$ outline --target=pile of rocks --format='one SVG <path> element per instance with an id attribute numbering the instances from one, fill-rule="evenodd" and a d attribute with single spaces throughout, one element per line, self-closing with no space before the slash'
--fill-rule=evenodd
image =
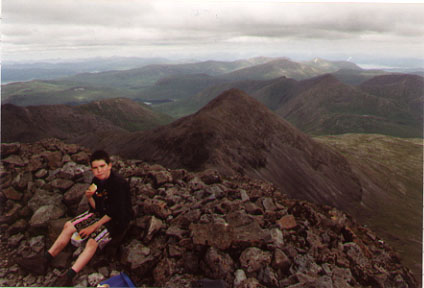
<path id="1" fill-rule="evenodd" d="M 196 173 L 183 170 L 170 170 L 158 165 L 150 165 L 138 160 L 125 160 L 114 158 L 114 168 L 130 182 L 134 210 L 137 216 L 118 252 L 111 258 L 102 251 L 80 272 L 74 282 L 80 286 L 94 286 L 101 280 L 125 271 L 137 286 L 190 287 L 191 282 L 203 278 L 222 279 L 231 287 L 417 287 L 417 283 L 410 271 L 401 264 L 397 255 L 370 230 L 357 224 L 347 215 L 333 208 L 287 198 L 271 184 L 242 177 L 224 178 L 212 169 Z M 88 163 L 89 151 L 76 145 L 65 144 L 55 139 L 50 139 L 31 144 L 1 144 L 2 153 L 0 207 L 1 242 L 0 251 L 3 255 L 0 270 L 0 286 L 51 286 L 61 271 L 69 267 L 81 250 L 70 245 L 53 262 L 46 275 L 36 276 L 25 272 L 13 262 L 16 257 L 29 257 L 47 250 L 60 231 L 64 222 L 88 208 L 83 195 L 92 178 Z"/>

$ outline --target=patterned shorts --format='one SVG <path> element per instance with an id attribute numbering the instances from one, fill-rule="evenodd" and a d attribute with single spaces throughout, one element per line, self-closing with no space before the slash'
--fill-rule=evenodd
<path id="1" fill-rule="evenodd" d="M 101 219 L 97 218 L 95 214 L 88 211 L 84 212 L 84 213 L 77 216 L 71 220 L 71 222 L 77 230 L 78 232 L 100 220 Z M 101 249 L 108 243 L 112 240 L 110 233 L 104 225 L 102 225 L 96 230 L 88 237 L 94 239 L 98 244 L 100 249 Z"/>

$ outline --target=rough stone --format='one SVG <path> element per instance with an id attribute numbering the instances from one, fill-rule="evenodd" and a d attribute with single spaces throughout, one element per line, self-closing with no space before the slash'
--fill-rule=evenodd
<path id="1" fill-rule="evenodd" d="M 205 245 L 215 247 L 221 249 L 219 250 L 224 250 L 228 249 L 231 245 L 234 238 L 234 234 L 233 229 L 230 228 L 228 224 L 218 224 L 212 223 L 214 224 L 191 224 L 190 229 L 193 239 L 193 243 L 197 245 Z M 219 235 L 219 237 L 215 236 Z"/>
<path id="2" fill-rule="evenodd" d="M 282 229 L 290 230 L 291 229 L 295 228 L 297 225 L 296 221 L 293 215 L 284 215 L 277 223 L 277 225 Z"/>
<path id="3" fill-rule="evenodd" d="M 5 189 L 4 188 L 3 192 L 6 198 L 12 200 L 19 201 L 22 197 L 22 193 L 17 191 L 12 187 L 9 187 Z"/>
<path id="4" fill-rule="evenodd" d="M 272 265 L 275 269 L 278 269 L 285 273 L 289 270 L 291 264 L 291 260 L 289 258 L 283 251 L 279 249 L 275 249 L 274 254 Z"/>
<path id="5" fill-rule="evenodd" d="M 203 171 L 198 174 L 198 176 L 204 184 L 209 185 L 217 183 L 220 183 L 222 180 L 222 178 L 218 171 L 213 169 L 208 169 L 204 171 Z"/>
<path id="6" fill-rule="evenodd" d="M 73 161 L 79 164 L 88 165 L 90 157 L 89 156 L 85 151 L 82 151 L 72 155 L 71 156 L 72 161 Z"/>
<path id="7" fill-rule="evenodd" d="M 26 163 L 25 162 L 20 156 L 13 154 L 4 159 L 2 159 L 2 162 L 7 164 L 19 167 L 24 167 Z"/>
<path id="8" fill-rule="evenodd" d="M 7 212 L 0 216 L 0 224 L 8 223 L 9 224 L 15 221 L 18 216 L 20 211 L 21 211 L 22 207 L 23 206 L 18 203 L 14 203 L 11 209 L 7 211 Z"/>
<path id="9" fill-rule="evenodd" d="M 19 220 L 12 224 L 7 230 L 9 234 L 14 234 L 18 233 L 25 232 L 25 231 L 28 226 L 28 222 L 24 219 L 19 219 Z"/>
<path id="10" fill-rule="evenodd" d="M 9 247 L 14 248 L 18 246 L 19 246 L 20 242 L 24 239 L 24 235 L 21 233 L 13 235 L 10 238 L 9 236 L 8 243 L 7 241 Z"/>
<path id="11" fill-rule="evenodd" d="M 173 275 L 174 275 L 177 269 L 175 261 L 171 259 L 165 258 L 163 258 L 156 266 L 153 272 L 153 276 L 155 281 L 158 285 L 162 285 Z"/>
<path id="12" fill-rule="evenodd" d="M 1 157 L 4 158 L 12 154 L 18 154 L 20 150 L 21 145 L 18 143 L 2 143 L 1 146 Z"/>
<path id="13" fill-rule="evenodd" d="M 150 248 L 147 247 L 137 240 L 133 239 L 127 246 L 124 246 L 121 258 L 121 261 L 125 264 L 129 265 L 132 270 L 138 269 L 140 267 L 144 264 L 148 262 L 153 260 Z"/>
<path id="14" fill-rule="evenodd" d="M 272 199 L 272 198 L 267 197 L 262 200 L 262 202 L 263 206 L 266 212 L 274 211 L 278 209 L 277 208 L 273 200 Z"/>
<path id="15" fill-rule="evenodd" d="M 162 219 L 166 219 L 171 213 L 167 206 L 167 203 L 164 201 L 156 199 L 147 199 L 143 202 L 143 206 L 144 214 L 147 215 L 153 215 L 157 217 Z"/>
<path id="16" fill-rule="evenodd" d="M 84 195 L 89 186 L 89 184 L 83 183 L 76 183 L 64 194 L 63 201 L 68 205 L 73 205 L 79 203 Z"/>
<path id="17" fill-rule="evenodd" d="M 205 183 L 198 177 L 194 177 L 194 178 L 190 180 L 188 184 L 191 191 L 194 192 L 196 191 L 205 189 L 206 187 Z"/>
<path id="18" fill-rule="evenodd" d="M 75 163 L 76 162 L 67 162 L 63 167 L 59 168 L 55 171 L 56 177 L 64 179 L 72 180 L 83 175 L 85 173 L 91 169 L 87 166 Z"/>
<path id="19" fill-rule="evenodd" d="M 242 288 L 264 288 L 264 286 L 260 284 L 260 282 L 255 278 L 249 278 L 241 282 L 241 284 L 237 287 Z"/>
<path id="20" fill-rule="evenodd" d="M 262 250 L 256 247 L 250 247 L 243 251 L 240 257 L 240 263 L 242 268 L 249 274 L 257 271 L 263 267 L 271 264 L 272 257 L 270 253 L 266 251 L 262 251 Z"/>
<path id="21" fill-rule="evenodd" d="M 232 258 L 228 255 L 217 249 L 211 246 L 206 253 L 202 263 L 202 269 L 205 273 L 205 274 L 213 279 L 223 279 L 232 284 L 234 280 L 235 264 Z"/>
<path id="22" fill-rule="evenodd" d="M 40 155 L 34 155 L 30 158 L 29 163 L 27 167 L 27 170 L 32 172 L 35 171 L 39 170 L 46 167 L 45 163 L 42 156 Z"/>
<path id="23" fill-rule="evenodd" d="M 74 184 L 73 181 L 65 179 L 54 179 L 51 183 L 52 187 L 58 189 L 62 191 L 66 191 L 68 189 Z"/>
<path id="24" fill-rule="evenodd" d="M 39 208 L 35 211 L 29 222 L 30 226 L 35 228 L 42 227 L 47 227 L 48 222 L 55 219 L 62 217 L 65 213 L 65 211 L 60 207 L 52 205 L 47 205 Z"/>
<path id="25" fill-rule="evenodd" d="M 25 172 L 24 172 L 17 174 L 17 176 L 13 179 L 12 184 L 12 185 L 19 190 L 24 191 L 26 190 L 29 184 L 30 183 L 31 183 L 33 178 L 31 173 Z"/>
<path id="26" fill-rule="evenodd" d="M 259 207 L 254 203 L 250 202 L 246 202 L 244 205 L 246 212 L 253 215 L 259 215 L 263 214 L 263 212 L 261 208 Z"/>
<path id="27" fill-rule="evenodd" d="M 237 269 L 235 273 L 234 282 L 233 284 L 235 288 L 239 287 L 242 282 L 247 279 L 245 272 L 241 269 Z"/>
<path id="28" fill-rule="evenodd" d="M 28 207 L 34 212 L 41 207 L 47 205 L 60 206 L 63 198 L 63 195 L 56 193 L 48 192 L 44 190 L 36 190 L 34 196 L 30 199 L 28 203 Z"/>
<path id="29" fill-rule="evenodd" d="M 269 246 L 275 249 L 276 248 L 283 249 L 284 247 L 284 239 L 282 231 L 278 228 L 272 228 L 269 232 L 270 237 Z"/>
<path id="30" fill-rule="evenodd" d="M 47 176 L 48 174 L 48 170 L 44 169 L 41 169 L 39 170 L 34 174 L 36 178 L 43 178 Z"/>
<path id="31" fill-rule="evenodd" d="M 51 263 L 52 267 L 60 269 L 64 269 L 68 267 L 71 259 L 72 257 L 72 253 L 68 251 L 63 251 L 53 259 Z"/>
<path id="32" fill-rule="evenodd" d="M 41 153 L 41 155 L 47 162 L 48 166 L 50 170 L 54 170 L 62 166 L 63 162 L 62 161 L 62 153 L 59 151 L 48 151 Z"/>
<path id="33" fill-rule="evenodd" d="M 88 282 L 91 287 L 95 287 L 98 284 L 105 279 L 104 275 L 103 275 L 99 273 L 93 273 L 89 275 L 88 276 Z"/>
<path id="34" fill-rule="evenodd" d="M 157 187 L 157 188 L 165 184 L 165 183 L 169 183 L 173 182 L 172 174 L 169 172 L 165 170 L 161 171 L 153 171 L 149 173 L 149 176 L 153 179 L 155 187 Z"/>
<path id="35" fill-rule="evenodd" d="M 144 238 L 145 241 L 150 242 L 154 235 L 160 230 L 165 227 L 165 226 L 161 220 L 153 216 L 151 216 L 149 222 L 148 228 L 146 234 Z"/>
<path id="36" fill-rule="evenodd" d="M 184 238 L 184 236 L 187 232 L 188 231 L 181 229 L 179 226 L 173 225 L 166 230 L 166 235 L 175 237 L 180 240 Z"/>
<path id="37" fill-rule="evenodd" d="M 64 218 L 54 219 L 48 222 L 48 237 L 52 243 L 53 242 L 56 241 L 55 240 L 59 235 L 63 229 L 64 225 L 67 221 L 71 220 L 71 218 L 67 217 L 69 218 Z"/>

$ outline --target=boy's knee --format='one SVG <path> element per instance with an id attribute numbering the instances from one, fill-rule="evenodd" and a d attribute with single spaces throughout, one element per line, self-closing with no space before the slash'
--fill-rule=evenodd
<path id="1" fill-rule="evenodd" d="M 88 240 L 86 244 L 86 248 L 93 249 L 97 249 L 98 245 L 97 241 L 95 239 L 91 238 L 89 239 Z"/>
<path id="2" fill-rule="evenodd" d="M 73 224 L 69 221 L 68 221 L 66 222 L 65 223 L 63 229 L 64 230 L 66 230 L 71 231 L 76 229 Z"/>

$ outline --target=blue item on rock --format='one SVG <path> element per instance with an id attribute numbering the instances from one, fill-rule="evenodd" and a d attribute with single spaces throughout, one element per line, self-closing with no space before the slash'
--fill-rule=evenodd
<path id="1" fill-rule="evenodd" d="M 99 283 L 98 287 L 136 287 L 132 281 L 129 277 L 129 276 L 122 272 L 120 274 L 103 281 Z"/>

